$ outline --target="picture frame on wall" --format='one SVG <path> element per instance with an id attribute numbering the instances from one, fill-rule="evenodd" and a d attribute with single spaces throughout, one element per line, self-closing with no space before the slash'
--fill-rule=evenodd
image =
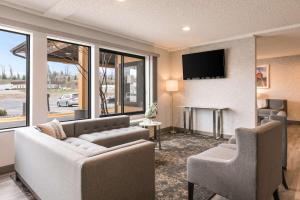
<path id="1" fill-rule="evenodd" d="M 270 87 L 270 72 L 269 65 L 267 64 L 265 65 L 260 65 L 256 67 L 256 84 L 257 88 L 262 89 L 266 89 Z"/>

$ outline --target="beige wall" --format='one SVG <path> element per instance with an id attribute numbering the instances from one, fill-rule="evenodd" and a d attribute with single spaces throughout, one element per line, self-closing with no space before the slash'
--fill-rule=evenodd
<path id="1" fill-rule="evenodd" d="M 158 59 L 158 101 L 159 111 L 158 118 L 163 123 L 162 128 L 170 126 L 170 117 L 169 113 L 170 97 L 163 89 L 164 81 L 170 75 L 169 52 L 146 43 L 143 43 L 112 35 L 95 30 L 89 29 L 66 23 L 37 16 L 23 12 L 3 6 L 0 6 L 0 27 L 7 27 L 29 33 L 32 35 L 31 45 L 39 51 L 31 51 L 31 57 L 32 69 L 31 74 L 42 74 L 46 75 L 47 70 L 46 53 L 46 40 L 47 36 L 62 37 L 71 40 L 85 42 L 99 48 L 112 48 L 122 51 L 122 49 L 128 52 L 146 55 L 160 55 Z M 34 76 L 34 84 L 31 84 L 31 105 L 40 105 L 31 108 L 31 123 L 34 125 L 38 123 L 46 122 L 47 118 L 45 114 L 47 112 L 46 99 L 47 89 L 45 76 Z M 14 130 L 9 131 L 0 131 L 0 167 L 12 164 L 14 163 Z M 93 94 L 92 107 L 95 109 L 98 95 Z M 93 53 L 93 57 L 97 57 L 98 53 L 100 52 L 96 50 Z M 98 92 L 97 88 L 92 88 L 92 91 Z M 97 58 L 95 58 L 92 63 L 96 63 Z M 96 84 L 95 76 L 92 81 Z M 97 112 L 93 112 L 94 116 L 97 116 Z"/>
<path id="2" fill-rule="evenodd" d="M 256 65 L 269 64 L 270 66 L 270 89 L 258 89 L 258 93 L 262 93 L 266 98 L 283 99 L 288 99 L 288 119 L 293 120 L 300 121 L 300 62 L 300 56 L 288 56 L 290 57 L 285 57 L 266 59 L 258 60 Z"/>
<path id="3" fill-rule="evenodd" d="M 174 95 L 174 122 L 175 126 L 183 127 L 183 121 L 182 110 L 176 106 L 183 105 L 193 105 L 219 107 L 229 107 L 231 110 L 224 113 L 224 133 L 230 135 L 234 134 L 235 128 L 240 127 L 255 127 L 255 103 L 256 99 L 255 92 L 255 37 L 250 38 L 201 46 L 182 51 L 171 53 L 172 78 L 182 80 L 182 54 L 196 52 L 206 51 L 225 48 L 226 50 L 226 79 L 220 79 L 192 80 L 181 81 L 182 90 Z M 195 129 L 207 132 L 212 132 L 212 112 L 202 110 L 197 112 L 194 119 Z"/>

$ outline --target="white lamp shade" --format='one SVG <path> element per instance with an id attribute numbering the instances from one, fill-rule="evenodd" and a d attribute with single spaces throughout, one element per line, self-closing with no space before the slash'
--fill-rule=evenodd
<path id="1" fill-rule="evenodd" d="M 178 91 L 178 80 L 167 80 L 166 83 L 166 91 L 170 92 L 174 92 Z"/>

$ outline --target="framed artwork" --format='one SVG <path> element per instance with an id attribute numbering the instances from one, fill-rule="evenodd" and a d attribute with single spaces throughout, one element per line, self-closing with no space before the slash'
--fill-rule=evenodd
<path id="1" fill-rule="evenodd" d="M 269 74 L 270 76 L 269 69 L 269 65 L 261 65 L 256 67 L 256 82 L 257 88 L 261 88 L 265 89 L 270 87 L 270 83 Z"/>

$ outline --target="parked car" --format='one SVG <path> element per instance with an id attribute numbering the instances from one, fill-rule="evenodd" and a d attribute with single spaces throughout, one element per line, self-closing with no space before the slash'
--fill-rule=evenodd
<path id="1" fill-rule="evenodd" d="M 78 104 L 78 94 L 76 93 L 72 93 L 74 94 L 66 94 L 62 95 L 59 99 L 58 97 L 57 104 L 57 106 L 60 107 L 64 106 L 66 107 L 77 106 Z"/>

